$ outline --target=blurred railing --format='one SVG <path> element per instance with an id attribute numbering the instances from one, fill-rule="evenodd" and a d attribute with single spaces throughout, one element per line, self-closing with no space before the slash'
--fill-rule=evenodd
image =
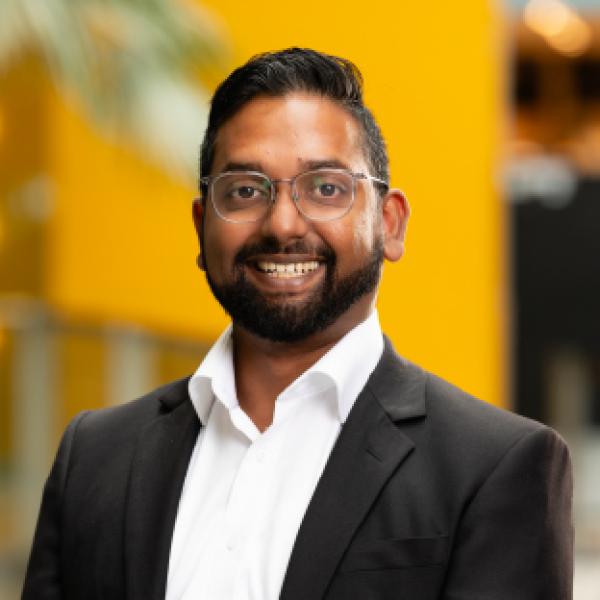
<path id="1" fill-rule="evenodd" d="M 54 455 L 61 434 L 67 422 L 79 411 L 118 404 L 132 399 L 161 384 L 193 372 L 206 352 L 208 345 L 197 340 L 179 339 L 127 325 L 101 323 L 64 317 L 37 301 L 19 297 L 2 297 L 0 301 L 0 600 L 17 598 L 36 520 L 42 488 Z"/>

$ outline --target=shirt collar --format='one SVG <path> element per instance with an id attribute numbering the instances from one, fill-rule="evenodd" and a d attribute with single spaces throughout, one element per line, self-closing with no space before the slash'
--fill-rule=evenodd
<path id="1" fill-rule="evenodd" d="M 370 375 L 379 361 L 383 352 L 384 344 L 377 311 L 375 309 L 367 319 L 352 329 L 342 338 L 318 361 L 289 386 L 282 394 L 305 386 L 323 385 L 324 381 L 328 380 L 334 384 L 336 394 L 338 415 L 340 422 L 344 423 L 357 397 L 365 385 Z"/>
<path id="2" fill-rule="evenodd" d="M 235 377 L 233 365 L 232 325 L 229 325 L 213 345 L 194 374 L 189 380 L 188 389 L 192 403 L 202 424 L 206 425 L 215 396 L 230 410 L 238 405 L 235 384 Z"/>
<path id="3" fill-rule="evenodd" d="M 336 394 L 338 416 L 341 423 L 345 422 L 354 402 L 377 364 L 383 352 L 384 344 L 377 311 L 375 309 L 367 319 L 352 329 L 342 338 L 322 357 L 281 393 L 278 400 L 291 396 L 295 397 L 316 394 L 333 386 Z M 233 360 L 232 326 L 230 325 L 221 335 L 212 347 L 190 380 L 188 386 L 190 398 L 201 422 L 206 424 L 214 398 L 217 397 L 230 411 L 238 405 L 236 393 Z"/>

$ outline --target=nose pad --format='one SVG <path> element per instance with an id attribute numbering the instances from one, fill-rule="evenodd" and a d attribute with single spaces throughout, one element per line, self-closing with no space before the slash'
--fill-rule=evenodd
<path id="1" fill-rule="evenodd" d="M 299 197 L 296 185 L 292 186 L 291 185 L 290 196 L 294 202 L 296 209 L 299 210 L 298 205 Z"/>

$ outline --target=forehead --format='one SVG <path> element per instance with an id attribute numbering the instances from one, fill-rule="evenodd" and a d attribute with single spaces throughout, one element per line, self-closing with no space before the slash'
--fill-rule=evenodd
<path id="1" fill-rule="evenodd" d="M 222 171 L 230 164 L 245 164 L 254 165 L 274 177 L 287 177 L 296 173 L 307 165 L 320 162 L 336 162 L 352 170 L 365 170 L 366 166 L 361 144 L 362 139 L 360 126 L 354 117 L 344 108 L 328 98 L 311 93 L 293 93 L 281 97 L 259 96 L 246 104 L 220 128 L 216 138 L 216 147 L 212 170 L 213 174 Z"/>

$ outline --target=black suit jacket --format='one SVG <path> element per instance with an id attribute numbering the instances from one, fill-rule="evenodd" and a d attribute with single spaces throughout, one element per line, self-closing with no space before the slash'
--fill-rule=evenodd
<path id="1" fill-rule="evenodd" d="M 308 507 L 295 542 L 280 596 L 281 600 L 434 600 L 567 600 L 571 598 L 572 565 L 571 482 L 570 459 L 564 442 L 549 428 L 474 399 L 458 389 L 398 357 L 387 341 L 383 356 L 349 414 Z M 23 599 L 156 600 L 164 598 L 171 538 L 180 494 L 189 460 L 200 426 L 187 392 L 187 379 L 168 385 L 130 404 L 79 415 L 67 428 L 46 486 L 23 592 Z"/>

